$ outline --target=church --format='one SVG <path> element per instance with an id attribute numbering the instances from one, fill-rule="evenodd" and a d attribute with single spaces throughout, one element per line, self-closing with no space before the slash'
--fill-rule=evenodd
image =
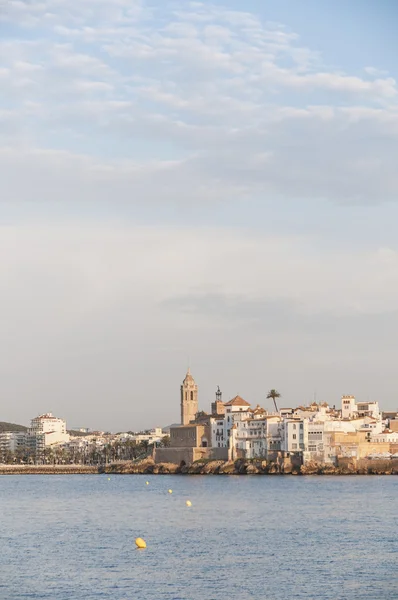
<path id="1" fill-rule="evenodd" d="M 198 412 L 198 387 L 191 373 L 190 368 L 188 370 L 180 388 L 180 402 L 181 424 L 170 429 L 170 447 L 166 448 L 156 448 L 154 456 L 155 462 L 182 464 L 190 464 L 202 458 L 221 459 L 227 459 L 227 454 L 225 448 L 211 448 L 211 421 L 212 415 Z M 219 408 L 223 404 L 221 401 L 221 393 L 218 391 L 216 395 L 218 399 L 212 406 L 212 411 L 217 403 Z"/>

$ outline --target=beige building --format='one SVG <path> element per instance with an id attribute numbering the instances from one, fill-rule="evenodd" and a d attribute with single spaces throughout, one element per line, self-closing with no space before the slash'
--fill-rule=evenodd
<path id="1" fill-rule="evenodd" d="M 210 428 L 208 425 L 198 424 L 190 424 L 184 426 L 174 427 L 170 429 L 170 445 L 173 447 L 202 447 L 206 448 L 210 446 Z"/>
<path id="2" fill-rule="evenodd" d="M 370 433 L 362 431 L 348 432 L 338 432 L 334 431 L 325 433 L 325 441 L 324 448 L 325 462 L 336 462 L 339 458 L 362 459 L 374 454 L 387 453 L 395 453 L 397 445 L 391 442 L 381 442 L 372 440 Z"/>
<path id="3" fill-rule="evenodd" d="M 205 414 L 197 417 L 198 411 L 198 388 L 188 368 L 186 376 L 181 386 L 181 426 L 170 427 L 170 446 L 166 448 L 156 448 L 154 451 L 154 459 L 157 464 L 161 462 L 179 464 L 190 464 L 201 458 L 218 458 L 223 449 L 211 449 L 211 435 L 210 416 Z"/>
<path id="4" fill-rule="evenodd" d="M 175 427 L 170 428 L 170 447 L 166 448 L 159 448 L 155 449 L 155 462 L 165 462 L 177 464 L 190 464 L 201 458 L 208 458 L 213 457 L 213 452 L 210 446 L 210 437 L 211 433 L 209 424 L 200 424 L 190 423 L 192 424 Z"/>
<path id="5" fill-rule="evenodd" d="M 195 420 L 196 415 L 198 412 L 198 388 L 192 376 L 189 367 L 180 389 L 181 395 L 181 400 L 180 404 L 181 410 L 181 425 L 186 425 Z"/>

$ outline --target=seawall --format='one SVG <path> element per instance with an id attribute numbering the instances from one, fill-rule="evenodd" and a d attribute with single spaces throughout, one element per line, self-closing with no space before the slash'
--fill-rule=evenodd
<path id="1" fill-rule="evenodd" d="M 81 465 L 0 465 L 0 475 L 22 475 L 20 474 L 33 475 L 44 474 L 48 475 L 71 474 L 92 474 L 99 473 L 99 466 Z"/>
<path id="2" fill-rule="evenodd" d="M 338 466 L 311 463 L 304 466 L 292 465 L 288 460 L 281 463 L 269 462 L 262 460 L 248 460 L 240 459 L 233 461 L 209 460 L 199 460 L 190 465 L 179 466 L 172 463 L 155 463 L 151 458 L 135 462 L 131 461 L 121 462 L 100 466 L 78 465 L 0 465 L 0 475 L 33 475 L 38 474 L 42 475 L 101 474 L 147 474 L 215 475 L 337 475 L 398 475 L 398 459 L 382 460 L 375 460 L 345 461 Z"/>

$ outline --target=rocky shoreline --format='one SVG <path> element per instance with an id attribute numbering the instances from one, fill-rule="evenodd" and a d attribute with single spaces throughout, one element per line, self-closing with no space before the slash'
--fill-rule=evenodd
<path id="1" fill-rule="evenodd" d="M 288 460 L 281 463 L 259 460 L 248 460 L 240 459 L 233 461 L 209 460 L 197 461 L 193 464 L 180 466 L 170 463 L 156 463 L 149 458 L 144 460 L 113 463 L 101 466 L 77 465 L 0 465 L 0 475 L 17 475 L 24 474 L 28 475 L 93 474 L 140 474 L 144 475 L 154 474 L 165 475 L 169 474 L 190 475 L 341 475 L 398 475 L 398 460 L 375 460 L 349 461 L 338 466 L 326 465 L 311 463 L 304 466 L 292 465 Z"/>
<path id="2" fill-rule="evenodd" d="M 398 460 L 363 461 L 357 463 L 351 462 L 337 467 L 330 465 L 323 465 L 315 463 L 311 463 L 304 466 L 296 466 L 288 462 L 278 463 L 274 462 L 268 463 L 264 460 L 248 460 L 240 459 L 233 461 L 207 460 L 197 461 L 190 465 L 179 466 L 171 463 L 163 463 L 157 464 L 148 459 L 139 463 L 108 465 L 102 471 L 106 473 L 143 474 L 170 474 L 193 475 L 322 475 L 398 475 Z"/>

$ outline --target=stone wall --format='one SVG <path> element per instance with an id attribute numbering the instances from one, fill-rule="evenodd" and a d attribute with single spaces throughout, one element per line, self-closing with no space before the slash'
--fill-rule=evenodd
<path id="1" fill-rule="evenodd" d="M 205 439 L 209 445 L 210 441 L 210 428 L 208 425 L 198 424 L 192 424 L 183 426 L 173 427 L 170 430 L 170 443 L 172 448 L 184 448 L 189 447 L 194 448 L 202 446 L 202 441 Z"/>
<path id="2" fill-rule="evenodd" d="M 207 448 L 197 447 L 199 448 L 185 447 L 176 448 L 174 447 L 170 447 L 168 448 L 157 448 L 154 452 L 154 459 L 155 463 L 171 463 L 179 465 L 182 463 L 189 464 L 201 459 L 222 460 L 227 460 L 227 448 Z"/>

